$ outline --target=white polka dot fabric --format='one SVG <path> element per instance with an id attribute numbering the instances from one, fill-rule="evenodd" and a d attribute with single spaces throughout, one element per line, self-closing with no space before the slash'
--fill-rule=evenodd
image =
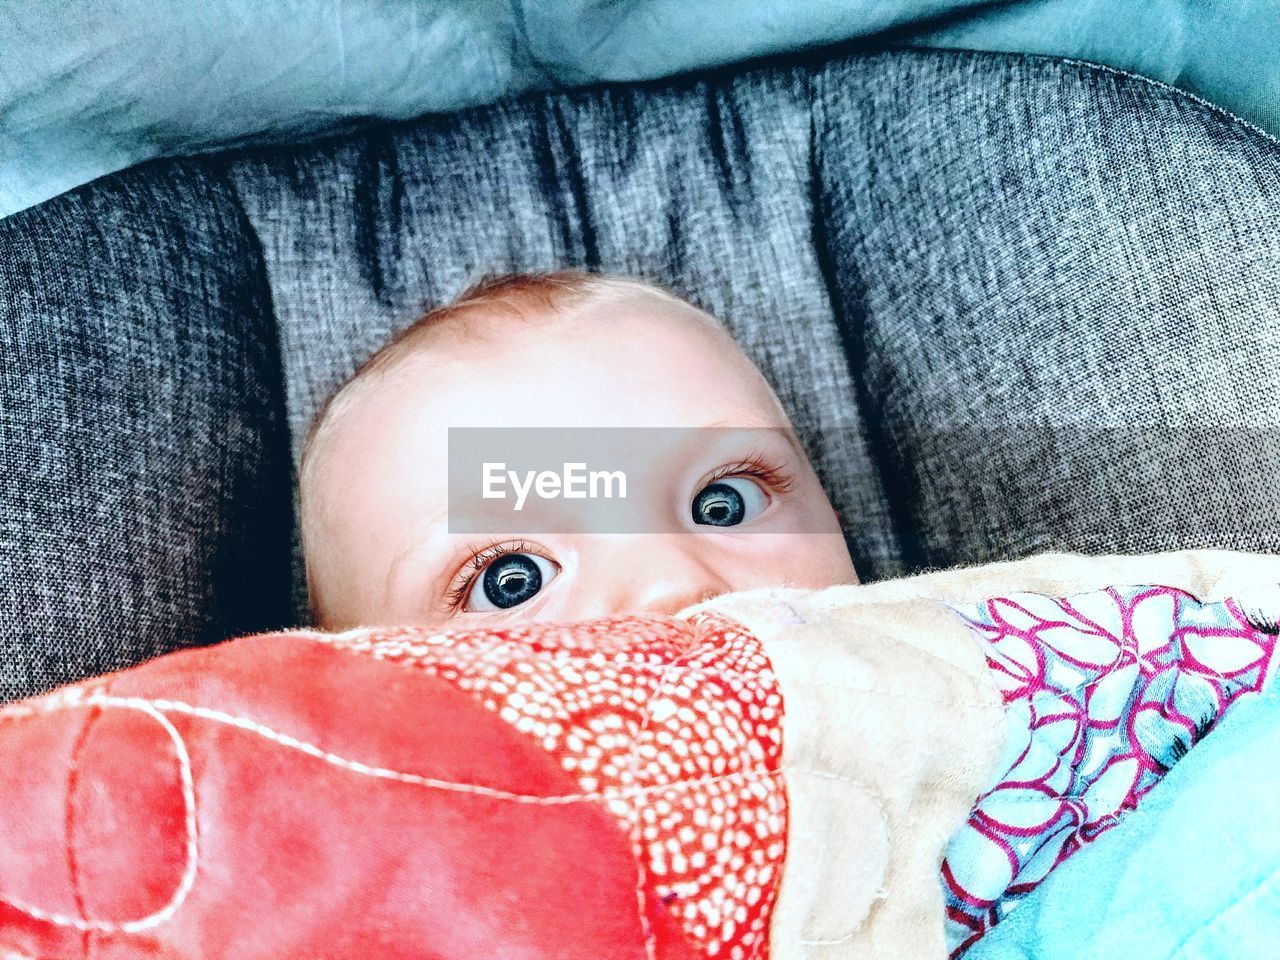
<path id="1" fill-rule="evenodd" d="M 405 628 L 334 636 L 331 642 L 384 659 L 418 666 L 463 690 L 556 756 L 585 792 L 605 804 L 632 838 L 642 883 L 659 896 L 703 954 L 744 960 L 769 957 L 769 923 L 786 853 L 787 799 L 780 771 L 783 700 L 770 664 L 757 638 L 725 616 L 704 612 L 686 620 L 615 617 L 568 626 L 544 625 L 431 635 Z"/>

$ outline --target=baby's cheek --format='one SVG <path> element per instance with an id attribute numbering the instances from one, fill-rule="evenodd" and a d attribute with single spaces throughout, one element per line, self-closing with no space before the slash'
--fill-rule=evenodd
<path id="1" fill-rule="evenodd" d="M 752 556 L 743 559 L 740 571 L 733 579 L 735 591 L 781 585 L 801 588 L 816 589 L 842 584 L 858 583 L 858 578 L 842 534 L 790 533 L 760 534 L 748 543 Z"/>

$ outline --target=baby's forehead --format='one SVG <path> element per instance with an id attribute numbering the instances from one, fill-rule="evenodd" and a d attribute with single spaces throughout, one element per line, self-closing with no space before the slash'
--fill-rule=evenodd
<path id="1" fill-rule="evenodd" d="M 394 539 L 402 518 L 413 516 L 418 527 L 449 505 L 450 437 L 455 428 L 583 428 L 702 428 L 764 428 L 808 460 L 787 416 L 765 379 L 719 323 L 692 310 L 682 312 L 647 302 L 603 304 L 584 315 L 519 321 L 477 313 L 470 324 L 402 343 L 399 357 L 354 382 L 335 406 L 303 470 L 303 525 L 313 553 L 326 529 L 343 530 L 351 537 Z M 690 448 L 682 437 L 679 449 L 660 443 L 650 446 L 653 476 L 663 476 L 688 459 Z M 728 455 L 729 460 L 746 455 L 745 449 Z M 637 467 L 636 479 L 649 475 Z"/>
<path id="2" fill-rule="evenodd" d="M 520 422 L 525 414 L 544 417 L 552 426 L 558 412 L 566 425 L 610 425 L 610 416 L 619 417 L 618 426 L 634 425 L 635 405 L 651 411 L 655 425 L 682 426 L 711 406 L 722 408 L 718 419 L 734 419 L 735 412 L 787 426 L 790 422 L 768 381 L 719 320 L 689 304 L 640 292 L 594 298 L 565 308 L 534 311 L 468 310 L 403 342 L 400 353 L 384 372 L 384 389 L 375 390 L 377 403 L 420 401 L 435 408 L 443 416 L 469 421 L 471 408 L 499 395 L 511 401 L 500 410 Z M 660 420 L 665 410 L 671 422 Z"/>
<path id="3" fill-rule="evenodd" d="M 390 439 L 404 431 L 387 431 L 384 424 L 397 418 L 430 428 L 433 448 L 442 445 L 448 427 L 559 426 L 683 426 L 742 418 L 789 428 L 790 423 L 768 383 L 718 320 L 690 305 L 640 292 L 624 291 L 614 296 L 592 298 L 562 309 L 498 309 L 488 304 L 449 315 L 395 343 L 395 351 L 350 384 L 333 404 L 325 430 L 331 447 L 336 434 L 349 432 L 356 441 L 373 430 Z"/>

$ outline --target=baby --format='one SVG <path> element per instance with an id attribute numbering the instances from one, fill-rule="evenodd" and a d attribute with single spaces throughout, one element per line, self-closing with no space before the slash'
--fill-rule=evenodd
<path id="1" fill-rule="evenodd" d="M 714 595 L 764 586 L 820 587 L 857 581 L 839 521 L 773 390 L 727 332 L 709 315 L 656 286 L 632 280 L 565 271 L 485 280 L 406 329 L 369 359 L 321 410 L 304 447 L 300 480 L 303 544 L 314 623 L 329 630 L 378 625 L 470 626 L 537 620 L 576 620 L 621 613 L 669 614 Z M 532 538 L 517 530 L 485 543 L 449 530 L 448 428 L 497 426 L 512 428 L 635 427 L 720 428 L 724 443 L 690 448 L 679 431 L 647 431 L 646 475 L 631 479 L 626 509 L 646 518 L 643 532 L 561 531 Z"/>
<path id="2" fill-rule="evenodd" d="M 572 622 L 619 614 L 673 615 L 712 597 L 760 588 L 821 588 L 858 583 L 840 523 L 773 390 L 714 318 L 657 287 L 636 281 L 567 271 L 487 280 L 409 327 L 367 361 L 321 411 L 304 447 L 300 479 L 304 552 L 315 625 L 327 630 L 410 625 L 446 630 L 536 621 Z M 943 663 L 967 650 L 992 706 L 1002 699 L 1005 715 L 984 727 L 995 767 L 941 864 L 924 884 L 926 901 L 945 911 L 947 939 L 956 956 L 977 941 L 1058 863 L 1120 821 L 1232 703 L 1262 689 L 1276 649 L 1275 600 L 1257 617 L 1232 599 L 1200 603 L 1187 588 L 1186 560 L 1170 555 L 1116 568 L 1118 578 L 1081 585 L 1068 557 L 1041 558 L 1073 593 L 1038 595 L 1000 581 L 1025 575 L 1025 566 L 967 573 L 945 588 L 883 584 L 843 597 L 851 605 L 903 598 L 902 590 L 930 589 L 952 612 L 917 629 L 921 649 L 940 645 L 919 663 Z M 450 427 L 714 429 L 715 440 L 690 445 L 687 432 L 647 431 L 640 476 L 631 476 L 625 509 L 644 519 L 628 532 L 582 524 L 506 530 L 484 543 L 451 528 Z M 834 744 L 841 723 L 882 731 L 925 730 L 896 760 L 916 764 L 958 732 L 938 728 L 937 696 L 904 715 L 892 715 L 825 682 L 839 672 L 822 669 L 819 684 L 834 701 L 811 737 Z M 886 632 L 893 607 L 882 606 L 853 639 Z M 813 640 L 773 648 L 785 659 L 818 658 Z M 869 741 L 859 733 L 841 749 L 817 753 L 843 763 Z M 806 808 L 801 770 L 792 770 L 793 818 Z M 804 741 L 804 720 L 793 721 L 787 743 Z M 885 676 L 911 675 L 904 654 Z M 729 597 L 720 602 L 750 610 L 752 601 Z M 814 624 L 797 614 L 785 630 Z M 861 655 L 852 641 L 837 652 Z M 911 846 L 910 829 L 894 839 Z"/>

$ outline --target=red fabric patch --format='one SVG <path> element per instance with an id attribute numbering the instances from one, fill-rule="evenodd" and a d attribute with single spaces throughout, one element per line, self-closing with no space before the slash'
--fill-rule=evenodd
<path id="1" fill-rule="evenodd" d="M 782 696 L 759 639 L 728 618 L 704 612 L 691 621 L 621 616 L 568 626 L 536 625 L 425 636 L 411 629 L 367 632 L 333 641 L 343 648 L 417 667 L 456 685 L 553 754 L 588 794 L 598 796 L 629 832 L 643 870 L 643 881 L 680 920 L 688 938 L 709 956 L 759 960 L 769 956 L 768 927 L 786 849 L 787 801 L 780 772 Z"/>
<path id="2" fill-rule="evenodd" d="M 132 669 L 0 710 L 0 785 L 5 843 L 0 845 L 0 952 L 38 958 L 86 956 L 124 960 L 264 960 L 375 955 L 384 958 L 519 956 L 539 960 L 693 960 L 697 957 L 767 958 L 769 919 L 785 854 L 786 800 L 780 769 L 782 696 L 758 641 L 730 620 L 704 615 L 691 621 L 629 618 L 449 634 L 407 629 L 328 635 L 302 631 L 256 636 L 162 657 Z"/>

